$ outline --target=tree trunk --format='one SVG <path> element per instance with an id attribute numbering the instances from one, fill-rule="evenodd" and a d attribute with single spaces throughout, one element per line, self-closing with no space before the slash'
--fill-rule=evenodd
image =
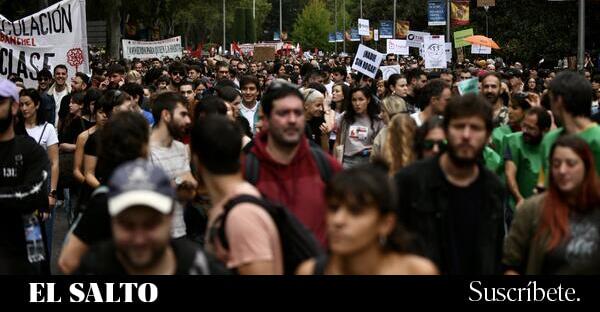
<path id="1" fill-rule="evenodd" d="M 109 9 L 108 7 L 109 32 L 109 36 L 110 58 L 120 59 L 121 32 L 121 20 L 120 11 L 122 3 L 121 0 L 112 0 L 108 1 Z"/>

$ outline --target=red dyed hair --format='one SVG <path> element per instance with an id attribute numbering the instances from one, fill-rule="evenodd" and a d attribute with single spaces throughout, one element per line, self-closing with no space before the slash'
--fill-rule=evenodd
<path id="1" fill-rule="evenodd" d="M 600 207 L 600 185 L 592 152 L 587 143 L 582 139 L 574 135 L 568 135 L 558 138 L 551 150 L 550 157 L 550 163 L 557 147 L 562 147 L 569 148 L 579 156 L 584 164 L 586 173 L 579 192 L 577 195 L 575 207 L 569 206 L 566 202 L 562 193 L 555 182 L 553 172 L 550 176 L 549 188 L 543 203 L 542 209 L 540 226 L 536 235 L 538 238 L 544 234 L 549 234 L 550 239 L 547 246 L 547 250 L 551 250 L 557 247 L 563 240 L 569 236 L 569 211 L 574 210 L 581 212 L 586 212 Z"/>

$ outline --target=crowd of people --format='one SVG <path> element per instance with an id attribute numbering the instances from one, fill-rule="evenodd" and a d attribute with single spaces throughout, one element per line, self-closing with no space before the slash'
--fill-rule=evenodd
<path id="1" fill-rule="evenodd" d="M 35 88 L 26 87 L 15 76 L 0 80 L 0 204 L 4 212 L 0 222 L 0 273 L 7 274 L 360 274 L 557 274 L 596 273 L 600 252 L 600 125 L 600 73 L 525 68 L 519 63 L 508 65 L 499 59 L 453 65 L 451 70 L 424 70 L 422 61 L 388 54 L 383 64 L 400 66 L 401 72 L 384 79 L 380 70 L 374 79 L 351 70 L 352 58 L 337 56 L 308 59 L 280 55 L 273 63 L 240 56 L 138 60 L 94 60 L 90 76 L 80 72 L 69 78 L 66 65 L 40 70 Z M 59 208 L 63 210 L 70 228 L 65 238 L 53 226 Z M 480 92 L 460 95 L 459 82 L 478 78 Z M 53 254 L 59 255 L 57 269 L 49 265 Z M 52 250 L 53 241 L 61 241 L 60 250 Z"/>

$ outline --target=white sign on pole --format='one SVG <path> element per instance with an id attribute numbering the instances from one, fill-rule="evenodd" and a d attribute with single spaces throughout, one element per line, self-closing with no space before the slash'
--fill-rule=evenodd
<path id="1" fill-rule="evenodd" d="M 379 41 L 379 31 L 378 29 L 374 29 L 374 41 Z"/>
<path id="2" fill-rule="evenodd" d="M 388 39 L 387 42 L 387 54 L 409 55 L 409 48 L 406 40 L 392 39 Z"/>
<path id="3" fill-rule="evenodd" d="M 431 35 L 429 34 L 431 33 L 414 31 L 409 31 L 407 38 L 407 43 L 409 47 L 421 48 L 420 47 L 422 46 L 420 45 L 424 43 L 424 37 Z"/>
<path id="4" fill-rule="evenodd" d="M 447 62 L 452 62 L 453 53 L 452 50 L 452 43 L 450 42 L 446 42 L 445 48 L 446 52 Z"/>
<path id="5" fill-rule="evenodd" d="M 358 27 L 359 35 L 364 36 L 369 36 L 370 34 L 369 24 L 369 20 L 365 19 L 360 19 L 359 17 L 358 22 Z"/>
<path id="6" fill-rule="evenodd" d="M 473 44 L 472 43 L 471 49 L 471 53 L 474 54 L 491 54 L 491 52 L 492 48 L 490 47 Z"/>
<path id="7" fill-rule="evenodd" d="M 368 47 L 364 45 L 360 44 L 353 63 L 352 69 L 364 74 L 371 78 L 375 78 L 378 69 L 383 59 L 384 55 L 375 50 Z"/>
<path id="8" fill-rule="evenodd" d="M 383 79 L 387 81 L 392 74 L 401 74 L 401 67 L 398 65 L 394 65 L 390 66 L 381 66 L 380 69 L 382 71 Z"/>
<path id="9" fill-rule="evenodd" d="M 126 59 L 131 59 L 135 58 L 144 59 L 158 58 L 161 59 L 165 57 L 173 58 L 182 56 L 182 50 L 181 37 L 180 36 L 160 41 L 145 41 L 123 40 L 123 57 Z"/>
<path id="10" fill-rule="evenodd" d="M 55 66 L 61 64 L 66 65 L 69 77 L 74 77 L 76 72 L 90 74 L 87 38 L 85 0 L 64 0 L 33 14 L 13 22 L 0 15 L 0 75 L 5 77 L 12 73 L 23 79 L 25 87 L 37 87 L 37 74 L 44 68 L 48 68 L 52 72 Z"/>
<path id="11" fill-rule="evenodd" d="M 424 51 L 425 69 L 440 69 L 447 68 L 447 62 L 444 36 L 426 36 L 424 39 Z"/>

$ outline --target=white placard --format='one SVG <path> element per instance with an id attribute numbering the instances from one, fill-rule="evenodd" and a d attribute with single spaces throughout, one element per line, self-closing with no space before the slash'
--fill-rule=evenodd
<path id="1" fill-rule="evenodd" d="M 409 55 L 409 48 L 406 40 L 392 39 L 388 39 L 387 42 L 387 54 Z"/>
<path id="2" fill-rule="evenodd" d="M 444 36 L 426 36 L 424 39 L 424 53 L 423 57 L 425 61 L 425 69 L 438 69 L 447 68 L 447 60 L 446 56 Z"/>
<path id="3" fill-rule="evenodd" d="M 401 67 L 398 65 L 393 65 L 389 66 L 381 66 L 380 69 L 382 71 L 383 79 L 387 81 L 392 74 L 401 74 Z"/>
<path id="4" fill-rule="evenodd" d="M 146 59 L 157 58 L 161 59 L 165 57 L 173 58 L 182 56 L 182 50 L 181 37 L 179 36 L 164 40 L 156 41 L 144 41 L 122 40 L 123 46 L 123 57 L 126 59 L 134 59 L 132 58 Z"/>
<path id="5" fill-rule="evenodd" d="M 378 69 L 384 56 L 384 55 L 375 50 L 361 44 L 358 49 L 352 67 L 352 69 L 362 73 L 366 75 L 371 78 L 375 78 Z"/>
<path id="6" fill-rule="evenodd" d="M 56 65 L 62 64 L 67 67 L 69 80 L 79 71 L 90 75 L 85 11 L 86 5 L 85 0 L 64 0 L 33 14 L 16 21 L 12 22 L 0 14 L 0 76 L 5 77 L 12 73 L 23 79 L 25 87 L 37 87 L 37 75 L 45 66 L 52 72 Z"/>
<path id="7" fill-rule="evenodd" d="M 369 36 L 370 34 L 369 24 L 369 20 L 365 19 L 358 19 L 358 27 L 359 35 L 364 36 Z"/>
<path id="8" fill-rule="evenodd" d="M 378 29 L 374 29 L 374 41 L 379 41 L 379 31 Z"/>
<path id="9" fill-rule="evenodd" d="M 450 42 L 446 42 L 446 46 L 445 47 L 447 62 L 452 62 L 453 53 L 452 50 L 452 43 Z"/>
<path id="10" fill-rule="evenodd" d="M 492 48 L 490 47 L 473 44 L 472 43 L 471 49 L 471 53 L 474 54 L 491 54 L 491 52 Z"/>
<path id="11" fill-rule="evenodd" d="M 424 43 L 424 37 L 431 35 L 429 34 L 431 33 L 414 31 L 409 31 L 407 38 L 407 43 L 409 47 L 421 48 L 420 47 L 422 46 L 420 45 Z"/>

